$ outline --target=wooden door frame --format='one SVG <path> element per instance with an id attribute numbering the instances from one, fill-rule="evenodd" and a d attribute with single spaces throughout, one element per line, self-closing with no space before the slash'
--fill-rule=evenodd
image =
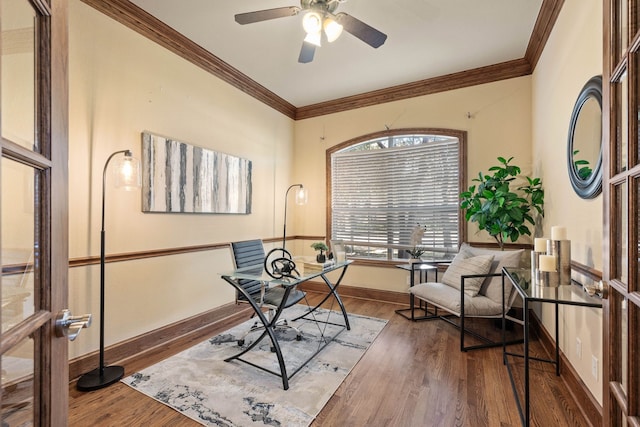
<path id="1" fill-rule="evenodd" d="M 52 12 L 51 25 L 51 56 L 50 60 L 51 78 L 50 131 L 52 169 L 51 178 L 51 215 L 50 219 L 51 235 L 51 282 L 50 307 L 53 314 L 60 312 L 68 306 L 68 269 L 69 253 L 68 238 L 69 234 L 68 219 L 68 195 L 69 191 L 68 168 L 68 126 L 69 122 L 68 111 L 69 96 L 68 71 L 68 0 L 50 0 Z M 51 350 L 56 356 L 50 366 L 53 372 L 57 372 L 61 375 L 50 375 L 51 381 L 49 390 L 43 390 L 43 395 L 48 397 L 48 404 L 51 410 L 51 425 L 66 425 L 68 418 L 69 369 L 68 358 L 68 342 L 66 338 L 53 338 L 51 342 Z M 47 333 L 54 337 L 55 318 L 51 320 Z"/>
<path id="2" fill-rule="evenodd" d="M 68 0 L 24 0 L 32 6 L 38 17 L 35 26 L 37 44 L 34 48 L 35 70 L 35 120 L 34 125 L 36 150 L 31 150 L 0 137 L 0 153 L 3 158 L 22 163 L 38 172 L 33 176 L 40 185 L 34 189 L 37 204 L 34 210 L 37 227 L 35 244 L 38 244 L 39 262 L 34 265 L 35 282 L 34 293 L 35 313 L 13 328 L 3 333 L 0 342 L 0 355 L 28 339 L 33 338 L 34 371 L 33 378 L 34 401 L 33 406 L 33 421 L 35 426 L 65 426 L 68 419 L 68 342 L 66 337 L 58 338 L 55 333 L 56 314 L 66 308 L 68 299 L 68 76 Z"/>

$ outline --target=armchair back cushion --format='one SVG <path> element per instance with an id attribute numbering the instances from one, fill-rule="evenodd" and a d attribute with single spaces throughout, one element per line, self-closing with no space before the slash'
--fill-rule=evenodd
<path id="1" fill-rule="evenodd" d="M 450 265 L 445 272 L 441 280 L 445 284 L 459 290 L 461 286 L 461 276 L 466 275 L 483 275 L 488 273 L 494 260 L 494 256 L 489 254 L 476 256 L 465 250 L 460 250 Z M 478 278 L 469 278 L 465 280 L 465 287 L 464 292 L 472 298 L 477 295 L 486 277 L 480 277 Z"/>
<path id="2" fill-rule="evenodd" d="M 473 247 L 464 242 L 460 247 L 460 252 L 465 251 L 473 256 L 486 255 L 493 255 L 493 261 L 487 274 L 500 274 L 503 267 L 520 267 L 524 249 L 505 251 L 496 250 Z M 495 277 L 487 277 L 482 284 L 479 293 L 489 298 L 498 304 L 502 304 L 502 279 L 500 275 Z M 506 280 L 505 287 L 505 300 L 509 305 L 509 298 L 511 294 L 511 283 Z"/>

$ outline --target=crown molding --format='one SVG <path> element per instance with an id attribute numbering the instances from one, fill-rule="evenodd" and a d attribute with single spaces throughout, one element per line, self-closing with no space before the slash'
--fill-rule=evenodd
<path id="1" fill-rule="evenodd" d="M 306 106 L 296 107 L 247 76 L 134 4 L 127 0 L 80 0 L 84 3 L 153 41 L 263 103 L 292 119 L 299 120 L 436 93 L 528 75 L 533 72 L 551 32 L 565 0 L 543 0 L 527 49 L 523 58 L 396 86 Z"/>

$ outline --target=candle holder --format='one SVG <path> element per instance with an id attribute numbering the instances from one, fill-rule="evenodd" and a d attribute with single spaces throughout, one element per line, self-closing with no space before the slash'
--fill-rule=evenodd
<path id="1" fill-rule="evenodd" d="M 539 278 L 538 285 L 542 287 L 555 287 L 559 286 L 559 273 L 556 271 L 539 271 Z"/>
<path id="2" fill-rule="evenodd" d="M 532 251 L 531 252 L 531 278 L 532 284 L 536 285 L 537 284 L 539 283 L 540 274 L 539 265 L 540 255 L 541 253 L 534 250 Z"/>
<path id="3" fill-rule="evenodd" d="M 549 240 L 547 244 L 547 254 L 556 256 L 556 268 L 558 284 L 563 285 L 571 285 L 571 244 L 570 240 Z"/>

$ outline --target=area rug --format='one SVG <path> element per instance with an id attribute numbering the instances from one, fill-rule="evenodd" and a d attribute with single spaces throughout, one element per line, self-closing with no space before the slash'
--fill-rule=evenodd
<path id="1" fill-rule="evenodd" d="M 342 331 L 337 326 L 320 324 L 305 319 L 289 323 L 301 331 L 302 339 L 297 341 L 295 330 L 282 330 L 277 333 L 289 375 L 302 365 L 303 361 L 316 351 L 321 343 L 320 335 L 330 336 L 339 335 L 289 380 L 289 389 L 284 391 L 281 378 L 237 360 L 226 362 L 223 360 L 241 351 L 238 341 L 256 320 L 250 320 L 242 324 L 122 380 L 125 384 L 171 407 L 204 425 L 213 426 L 308 426 L 314 419 L 384 327 L 386 320 L 349 314 L 351 329 Z M 270 351 L 270 341 L 267 337 L 259 345 L 243 356 L 243 359 L 279 372 L 276 354 Z M 318 319 L 336 323 L 345 322 L 342 314 L 336 311 L 318 310 L 316 315 Z M 293 318 L 302 313 L 306 306 L 294 306 L 284 312 L 287 318 Z M 253 332 L 247 336 L 243 348 L 259 337 L 260 332 Z"/>

